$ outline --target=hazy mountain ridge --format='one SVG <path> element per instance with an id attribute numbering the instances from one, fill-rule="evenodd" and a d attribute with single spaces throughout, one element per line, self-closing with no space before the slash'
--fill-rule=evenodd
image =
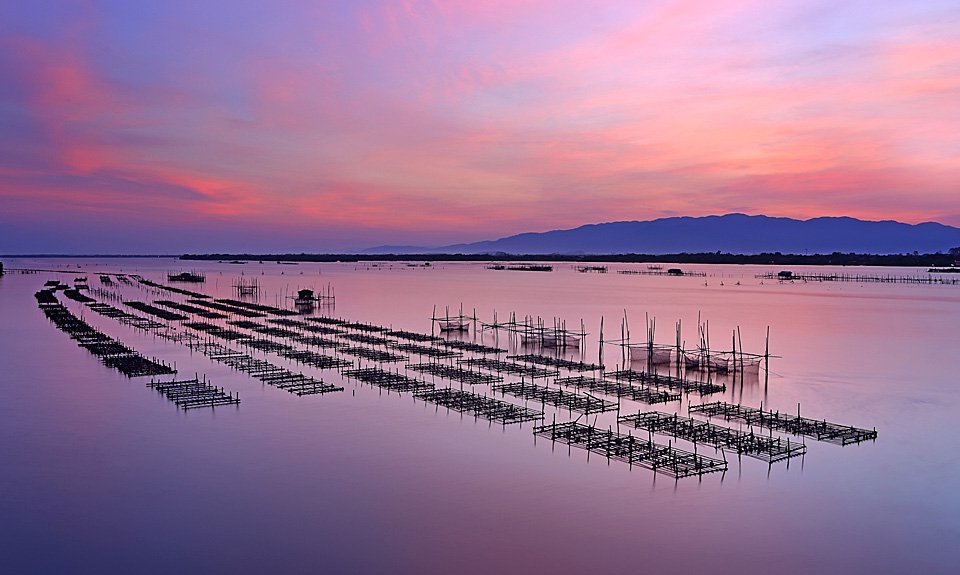
<path id="1" fill-rule="evenodd" d="M 589 224 L 570 229 L 541 232 L 528 232 L 493 240 L 436 247 L 382 246 L 365 250 L 364 253 L 449 253 L 598 254 L 635 253 L 658 254 L 692 252 L 723 252 L 747 254 L 774 252 L 803 254 L 843 252 L 885 254 L 946 252 L 950 248 L 960 246 L 960 228 L 933 222 L 910 224 L 890 220 L 869 221 L 848 217 L 823 217 L 806 220 L 739 214 L 729 214 L 721 216 L 663 218 L 646 221 L 629 221 Z"/>

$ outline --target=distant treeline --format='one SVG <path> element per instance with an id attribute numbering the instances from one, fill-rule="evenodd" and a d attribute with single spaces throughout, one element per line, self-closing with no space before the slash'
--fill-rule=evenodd
<path id="1" fill-rule="evenodd" d="M 810 255 L 773 253 L 751 254 L 713 253 L 577 255 L 563 254 L 434 254 L 430 253 L 412 254 L 186 254 L 179 257 L 183 260 L 277 261 L 290 262 L 363 262 L 386 261 L 421 261 L 425 262 L 448 261 L 515 261 L 633 263 L 721 264 L 807 265 L 878 266 L 929 267 L 949 266 L 958 258 L 955 254 L 860 254 L 850 253 L 814 254 Z"/>

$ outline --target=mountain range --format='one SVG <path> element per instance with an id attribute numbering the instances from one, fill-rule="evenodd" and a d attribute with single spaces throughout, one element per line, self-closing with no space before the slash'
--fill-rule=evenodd
<path id="1" fill-rule="evenodd" d="M 910 224 L 894 221 L 867 221 L 849 217 L 823 217 L 806 220 L 734 213 L 720 216 L 692 217 L 673 217 L 644 221 L 627 221 L 591 224 L 570 229 L 524 233 L 492 240 L 435 247 L 413 246 L 380 246 L 363 251 L 367 254 L 439 253 L 482 254 L 604 254 L 637 253 L 652 254 L 717 252 L 747 254 L 780 252 L 797 254 L 814 253 L 828 254 L 833 252 L 887 254 L 947 252 L 951 248 L 960 247 L 960 228 L 933 222 Z"/>

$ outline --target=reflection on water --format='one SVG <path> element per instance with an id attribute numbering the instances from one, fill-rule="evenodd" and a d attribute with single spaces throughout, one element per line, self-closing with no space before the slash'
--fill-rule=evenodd
<path id="1" fill-rule="evenodd" d="M 557 317 L 588 332 L 581 346 L 545 348 L 499 330 L 453 332 L 444 337 L 576 361 L 599 362 L 601 316 L 607 340 L 620 339 L 620 317 L 642 325 L 646 315 L 670 326 L 680 320 L 683 348 L 692 350 L 700 340 L 698 318 L 709 319 L 714 340 L 727 342 L 739 326 L 744 351 L 763 353 L 767 326 L 771 329 L 771 371 L 698 372 L 672 358 L 649 367 L 663 375 L 707 378 L 727 389 L 703 400 L 739 403 L 808 416 L 880 430 L 877 442 L 844 447 L 807 439 L 801 466 L 731 458 L 728 474 L 676 481 L 533 437 L 530 423 L 505 427 L 337 376 L 337 372 L 298 368 L 347 389 L 341 393 L 297 398 L 149 333 L 138 332 L 68 302 L 87 321 L 145 354 L 176 363 L 182 374 L 198 373 L 242 397 L 240 408 L 180 413 L 138 379 L 128 379 L 104 367 L 47 322 L 31 296 L 47 279 L 74 279 L 66 274 L 8 275 L 0 279 L 0 461 L 0 532 L 6 544 L 2 559 L 17 572 L 164 572 L 189 566 L 190 571 L 451 572 L 574 572 L 635 569 L 663 572 L 754 570 L 756 564 L 787 572 L 948 572 L 959 527 L 960 499 L 950 481 L 960 470 L 954 428 L 958 402 L 952 370 L 960 287 L 890 284 L 785 284 L 753 277 L 771 269 L 754 266 L 696 266 L 707 278 L 583 273 L 559 263 L 551 273 L 492 271 L 479 264 L 306 264 L 187 262 L 163 259 L 79 260 L 5 260 L 6 268 L 33 267 L 87 274 L 93 297 L 111 302 L 99 290 L 146 302 L 183 298 L 121 282 L 103 286 L 97 272 L 136 274 L 164 284 L 169 273 L 198 270 L 207 281 L 187 286 L 223 298 L 238 298 L 236 284 L 256 280 L 260 304 L 292 308 L 299 289 L 337 288 L 335 309 L 316 301 L 313 315 L 330 314 L 398 329 L 430 333 L 432 309 L 468 310 L 479 318 L 539 316 L 549 327 Z M 624 399 L 621 414 L 655 410 L 683 415 L 702 399 L 695 394 L 654 407 Z M 650 365 L 649 356 L 604 345 L 607 370 Z M 590 415 L 589 423 L 617 431 L 617 411 Z M 656 344 L 675 344 L 672 327 L 656 333 Z M 570 413 L 527 402 L 560 422 Z M 722 457 L 712 448 L 698 446 L 703 455 Z M 674 446 L 693 448 L 675 437 Z"/>

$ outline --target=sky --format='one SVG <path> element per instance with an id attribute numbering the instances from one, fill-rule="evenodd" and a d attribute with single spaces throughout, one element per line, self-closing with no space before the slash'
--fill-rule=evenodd
<path id="1" fill-rule="evenodd" d="M 164 0 L 0 2 L 0 253 L 129 253 L 339 251 L 386 244 L 435 246 L 602 222 L 738 212 L 800 218 L 845 216 L 960 225 L 960 4 L 955 0 L 705 1 L 473 0 L 458 2 Z"/>

